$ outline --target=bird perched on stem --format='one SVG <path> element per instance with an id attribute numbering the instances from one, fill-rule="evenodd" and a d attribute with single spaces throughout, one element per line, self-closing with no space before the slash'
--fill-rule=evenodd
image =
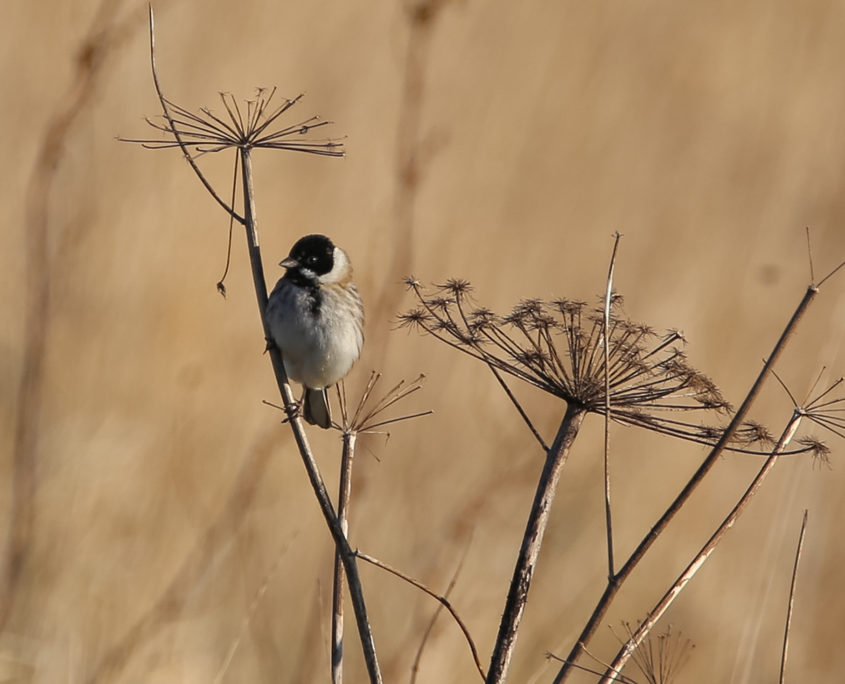
<path id="1" fill-rule="evenodd" d="M 300 238 L 293 246 L 288 257 L 279 263 L 287 271 L 277 283 L 269 297 L 265 316 L 272 340 L 280 349 L 289 378 L 304 385 L 304 418 L 310 423 L 326 429 L 331 427 L 331 415 L 326 390 L 344 377 L 358 358 L 363 344 L 363 304 L 352 279 L 352 268 L 347 254 L 324 235 L 314 234 Z"/>

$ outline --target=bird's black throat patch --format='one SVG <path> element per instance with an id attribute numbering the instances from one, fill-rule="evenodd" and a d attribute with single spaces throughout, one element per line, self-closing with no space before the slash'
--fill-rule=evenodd
<path id="1" fill-rule="evenodd" d="M 306 290 L 311 312 L 314 317 L 319 315 L 323 301 L 323 296 L 318 282 L 313 278 L 308 276 L 297 268 L 292 268 L 287 270 L 283 278 L 298 288 Z"/>

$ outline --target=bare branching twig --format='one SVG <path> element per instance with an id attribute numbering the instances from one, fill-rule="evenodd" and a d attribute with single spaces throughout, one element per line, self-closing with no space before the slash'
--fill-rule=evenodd
<path id="1" fill-rule="evenodd" d="M 822 402 L 832 389 L 839 385 L 839 380 L 817 397 L 807 402 L 807 406 L 795 406 L 792 415 L 767 459 L 730 512 L 685 569 L 624 645 L 608 668 L 603 682 L 609 682 L 612 675 L 621 671 L 627 661 L 660 618 L 710 556 L 727 533 L 733 526 L 748 506 L 788 445 L 793 439 L 802 420 L 815 414 L 820 405 L 828 405 L 838 400 Z"/>
<path id="2" fill-rule="evenodd" d="M 744 420 L 769 374 L 774 367 L 801 319 L 818 293 L 818 287 L 810 285 L 790 318 L 763 367 L 738 410 L 705 459 L 673 501 L 645 536 L 624 564 L 608 583 L 602 595 L 555 679 L 553 684 L 559 684 L 566 680 L 589 641 L 595 633 L 621 586 L 678 512 L 683 507 L 726 449 Z"/>
<path id="3" fill-rule="evenodd" d="M 567 402 L 568 410 L 554 445 L 549 449 L 513 577 L 488 674 L 488 682 L 502 682 L 507 671 L 560 466 L 559 440 L 568 419 L 576 429 L 586 412 L 609 416 L 614 421 L 713 446 L 712 453 L 621 570 L 609 576 L 607 589 L 575 648 L 559 673 L 560 681 L 572 667 L 619 587 L 678 510 L 684 504 L 723 450 L 747 451 L 752 444 L 765 445 L 771 437 L 760 424 L 743 421 L 762 383 L 763 374 L 736 415 L 711 380 L 691 367 L 679 347 L 684 338 L 676 330 L 659 337 L 651 328 L 625 320 L 612 309 L 621 299 L 617 296 L 605 297 L 605 309 L 589 310 L 584 303 L 570 300 L 523 300 L 506 317 L 474 304 L 469 282 L 455 278 L 429 292 L 414 278 L 405 279 L 419 305 L 399 318 L 400 325 L 421 331 L 504 374 L 508 374 Z M 779 354 L 790 332 L 818 289 L 811 287 L 765 367 L 770 368 Z M 702 413 L 732 415 L 729 426 L 705 425 L 673 416 Z M 609 543 L 609 561 L 612 569 L 612 551 Z"/>
<path id="4" fill-rule="evenodd" d="M 615 678 L 669 607 L 711 555 L 726 534 L 746 508 L 761 486 L 767 475 L 771 471 L 785 448 L 792 439 L 801 422 L 802 416 L 801 412 L 796 410 L 786 426 L 778 442 L 754 479 L 731 511 L 696 555 L 621 648 L 607 669 L 601 683 L 607 684 Z"/>

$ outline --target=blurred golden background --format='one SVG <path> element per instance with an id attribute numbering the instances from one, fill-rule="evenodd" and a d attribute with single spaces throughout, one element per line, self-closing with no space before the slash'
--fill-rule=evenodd
<path id="1" fill-rule="evenodd" d="M 690 360 L 739 403 L 810 281 L 804 227 L 810 226 L 817 279 L 845 258 L 845 87 L 845 4 L 822 2 L 420 2 L 161 2 L 156 3 L 158 69 L 167 96 L 193 111 L 204 105 L 220 112 L 218 90 L 248 99 L 256 86 L 278 86 L 283 97 L 308 93 L 289 115 L 291 123 L 319 113 L 346 144 L 345 160 L 262 150 L 253 156 L 263 253 L 271 287 L 290 244 L 305 232 L 327 232 L 350 253 L 367 310 L 367 347 L 348 384 L 360 388 L 372 368 L 384 372 L 384 387 L 424 371 L 427 385 L 396 412 L 432 409 L 437 413 L 361 440 L 353 484 L 351 542 L 442 592 L 467 552 L 451 601 L 470 627 L 486 666 L 543 455 L 487 370 L 430 339 L 394 330 L 395 314 L 412 304 L 399 281 L 408 272 L 429 283 L 455 275 L 471 280 L 480 303 L 502 312 L 525 296 L 595 299 L 602 288 L 615 230 L 623 234 L 615 279 L 631 318 L 686 333 Z M 160 113 L 149 71 L 146 5 L 116 0 L 32 3 L 12 0 L 1 7 L 4 144 L 0 205 L 2 219 L 0 421 L 4 546 L 0 681 L 13 682 L 327 682 L 332 546 L 288 430 L 262 401 L 277 397 L 260 329 L 242 232 L 236 231 L 227 300 L 215 291 L 226 257 L 227 219 L 174 150 L 152 152 L 114 139 L 154 135 L 142 118 Z M 797 457 L 780 463 L 746 514 L 665 617 L 697 646 L 677 682 L 759 682 L 777 677 L 790 574 L 803 509 L 809 508 L 809 524 L 798 584 L 787 682 L 840 682 L 845 671 L 845 593 L 843 589 L 845 494 L 842 439 L 814 431 L 833 446 L 831 469 Z M 605 585 L 601 485 L 601 420 L 588 419 L 563 475 L 508 681 L 549 682 L 557 668 L 544 653 L 566 654 Z M 618 426 L 612 434 L 617 554 L 624 559 L 704 456 L 701 448 Z M 605 621 L 614 629 L 643 615 L 731 506 L 760 464 L 756 457 L 727 455 L 623 590 Z M 435 602 L 375 568 L 361 567 L 385 682 L 405 682 Z M 845 272 L 826 283 L 778 369 L 794 393 L 802 398 L 820 371 L 824 387 L 845 371 Z M 477 682 L 470 655 L 454 623 L 440 616 L 420 665 L 418 682 Z M 518 385 L 514 389 L 549 440 L 564 406 Z M 793 405 L 772 382 L 752 415 L 778 433 Z M 336 433 L 312 435 L 324 476 L 334 493 L 341 444 Z M 231 154 L 201 160 L 222 196 L 231 185 Z M 351 617 L 347 631 L 346 681 L 365 681 Z M 604 626 L 590 650 L 607 660 L 619 644 Z"/>

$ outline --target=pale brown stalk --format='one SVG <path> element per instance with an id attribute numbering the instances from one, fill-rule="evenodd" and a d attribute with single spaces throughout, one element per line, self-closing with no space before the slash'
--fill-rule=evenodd
<path id="1" fill-rule="evenodd" d="M 611 495 L 610 458 L 610 432 L 611 410 L 610 371 L 610 341 L 609 336 L 613 290 L 613 280 L 617 250 L 622 235 L 617 232 L 615 236 L 614 245 L 607 276 L 603 315 L 602 347 L 604 360 L 604 380 L 605 386 L 604 401 L 604 448 L 603 452 L 605 520 L 608 567 L 608 579 L 614 575 L 614 560 Z"/>
<path id="2" fill-rule="evenodd" d="M 794 436 L 803 418 L 803 411 L 796 409 L 777 443 L 751 483 L 730 512 L 680 575 L 624 644 L 608 667 L 600 684 L 607 684 L 614 681 L 634 652 L 688 583 L 705 563 L 726 534 L 733 526 L 764 482 L 766 477 L 774 467 L 778 459 Z"/>
<path id="3" fill-rule="evenodd" d="M 339 427 L 342 433 L 342 446 L 337 512 L 344 534 L 348 537 L 348 518 L 351 495 L 352 469 L 358 435 L 362 433 L 372 433 L 385 426 L 430 414 L 430 410 L 386 418 L 384 413 L 421 389 L 424 378 L 422 374 L 408 384 L 403 378 L 382 396 L 374 394 L 382 374 L 372 371 L 353 411 L 348 406 L 345 383 L 341 381 L 336 387 L 341 419 Z M 334 564 L 332 610 L 331 667 L 333 684 L 341 684 L 343 676 L 344 587 L 345 583 L 342 555 L 336 550 Z"/>
<path id="4" fill-rule="evenodd" d="M 340 553 L 336 550 L 334 564 L 332 610 L 331 661 L 332 680 L 333 684 L 341 684 L 343 679 L 343 634 L 344 612 L 343 604 L 344 598 L 344 573 Z M 344 533 L 348 537 L 348 509 L 351 492 L 351 484 L 352 468 L 357 438 L 357 432 L 344 432 L 341 460 L 337 514 Z"/>
<path id="5" fill-rule="evenodd" d="M 785 622 L 784 634 L 779 675 L 779 684 L 785 684 L 785 678 L 788 650 L 789 639 L 797 580 L 798 570 L 802 553 L 808 517 L 808 512 L 805 508 L 803 515 L 801 528 L 795 556 L 787 608 L 787 614 Z"/>
<path id="6" fill-rule="evenodd" d="M 742 422 L 759 393 L 771 370 L 775 365 L 802 317 L 818 293 L 818 286 L 810 285 L 792 315 L 759 374 L 733 418 L 705 459 L 663 514 L 653 526 L 618 572 L 608 580 L 605 590 L 554 680 L 554 684 L 563 683 L 572 672 L 575 664 L 600 625 L 619 589 L 669 523 L 688 500 L 718 460 Z"/>

